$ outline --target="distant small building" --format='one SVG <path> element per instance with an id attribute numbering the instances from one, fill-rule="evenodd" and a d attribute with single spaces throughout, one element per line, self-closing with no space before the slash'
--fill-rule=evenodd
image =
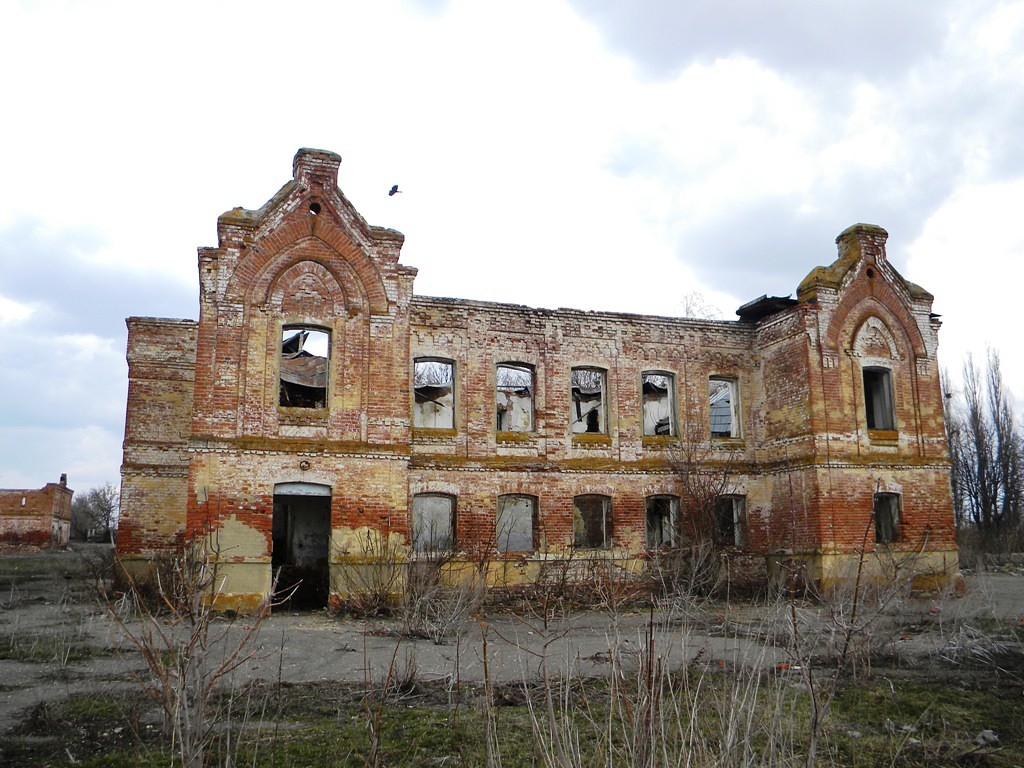
<path id="1" fill-rule="evenodd" d="M 49 483 L 40 489 L 0 489 L 0 544 L 47 546 L 62 548 L 68 545 L 70 530 L 70 521 L 73 491 L 67 487 L 67 474 L 61 474 L 59 483 Z"/>

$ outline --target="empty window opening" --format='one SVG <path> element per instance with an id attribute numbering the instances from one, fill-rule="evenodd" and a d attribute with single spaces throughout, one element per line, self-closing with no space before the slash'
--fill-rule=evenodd
<path id="1" fill-rule="evenodd" d="M 715 504 L 715 534 L 716 542 L 723 546 L 743 547 L 746 543 L 746 501 L 744 496 L 731 495 L 718 497 Z"/>
<path id="2" fill-rule="evenodd" d="M 329 595 L 329 569 L 328 562 L 330 535 L 330 488 L 318 485 L 295 483 L 274 490 L 272 526 L 272 566 L 280 591 L 291 596 L 289 602 L 291 607 L 306 609 L 326 608 Z"/>
<path id="3" fill-rule="evenodd" d="M 443 551 L 452 549 L 454 542 L 455 500 L 452 496 L 441 494 L 418 494 L 413 497 L 412 522 L 412 541 L 414 550 L 422 552 Z"/>
<path id="4" fill-rule="evenodd" d="M 868 429 L 877 430 L 896 430 L 893 405 L 891 371 L 884 368 L 864 368 L 863 373 L 866 419 Z"/>
<path id="5" fill-rule="evenodd" d="M 280 370 L 279 406 L 287 407 L 308 408 L 325 408 L 327 404 L 328 362 L 330 337 L 328 332 L 310 328 L 286 327 L 282 331 Z"/>
<path id="6" fill-rule="evenodd" d="M 606 372 L 602 369 L 581 367 L 572 369 L 571 374 L 572 420 L 571 427 L 572 433 L 594 433 L 603 434 L 607 433 L 606 420 Z"/>
<path id="7" fill-rule="evenodd" d="M 671 374 L 656 372 L 643 372 L 642 377 L 643 423 L 643 436 L 670 436 L 675 434 L 674 413 L 674 378 Z"/>
<path id="8" fill-rule="evenodd" d="M 678 505 L 678 500 L 675 496 L 651 496 L 646 499 L 646 539 L 648 548 L 653 549 L 672 544 L 674 540 L 674 528 Z"/>
<path id="9" fill-rule="evenodd" d="M 575 496 L 573 514 L 574 546 L 581 548 L 608 548 L 612 546 L 613 526 L 611 511 L 611 499 L 605 496 L 590 495 Z"/>
<path id="10" fill-rule="evenodd" d="M 496 431 L 519 432 L 529 432 L 534 430 L 534 372 L 531 366 L 506 363 L 497 366 L 496 379 Z"/>
<path id="11" fill-rule="evenodd" d="M 536 497 L 526 495 L 511 494 L 498 497 L 496 520 L 496 542 L 498 550 L 504 552 L 521 552 L 532 551 L 536 548 L 535 535 L 535 524 L 537 513 L 537 501 Z"/>
<path id="12" fill-rule="evenodd" d="M 312 216 L 317 216 L 321 211 L 321 205 L 317 202 L 312 202 L 309 206 L 309 211 Z"/>
<path id="13" fill-rule="evenodd" d="M 739 426 L 738 393 L 738 388 L 736 379 L 712 377 L 709 383 L 709 399 L 710 429 L 712 438 L 738 438 L 740 434 Z"/>
<path id="14" fill-rule="evenodd" d="M 419 428 L 454 429 L 454 365 L 451 361 L 432 359 L 417 359 L 414 363 L 413 381 L 414 389 L 414 413 L 413 426 Z"/>
<path id="15" fill-rule="evenodd" d="M 898 540 L 900 516 L 900 498 L 898 494 L 884 493 L 875 494 L 874 501 L 875 537 L 877 543 L 892 543 Z"/>

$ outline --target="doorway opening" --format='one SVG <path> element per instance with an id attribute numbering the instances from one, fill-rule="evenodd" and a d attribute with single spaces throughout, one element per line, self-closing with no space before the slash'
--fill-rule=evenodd
<path id="1" fill-rule="evenodd" d="M 279 592 L 291 595 L 284 607 L 308 610 L 326 608 L 330 592 L 329 575 L 329 557 L 331 505 L 330 487 L 322 485 L 305 483 L 285 483 L 275 486 L 272 527 L 272 569 L 278 580 L 277 587 Z"/>

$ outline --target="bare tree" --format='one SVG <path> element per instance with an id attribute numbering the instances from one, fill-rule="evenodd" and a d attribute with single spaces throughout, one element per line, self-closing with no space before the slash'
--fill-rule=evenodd
<path id="1" fill-rule="evenodd" d="M 969 354 L 963 369 L 963 392 L 956 399 L 946 380 L 946 426 L 951 462 L 951 485 L 957 522 L 962 527 L 975 527 L 984 548 L 990 551 L 1009 545 L 1020 530 L 1022 508 L 1024 504 L 1024 432 L 1016 418 L 1011 400 L 1004 386 L 998 351 L 989 349 L 984 377 Z"/>
<path id="2" fill-rule="evenodd" d="M 109 482 L 101 486 L 97 486 L 82 494 L 75 496 L 72 503 L 71 520 L 71 538 L 78 540 L 89 540 L 112 541 L 116 530 L 119 505 L 119 489 Z"/>

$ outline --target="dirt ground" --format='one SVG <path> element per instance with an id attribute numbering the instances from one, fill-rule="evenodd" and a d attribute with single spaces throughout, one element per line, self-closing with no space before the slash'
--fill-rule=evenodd
<path id="1" fill-rule="evenodd" d="M 398 637 L 394 621 L 343 619 L 320 613 L 276 612 L 261 625 L 253 659 L 236 672 L 232 684 L 260 680 L 298 684 L 369 683 L 401 668 L 428 682 L 481 682 L 486 674 L 493 682 L 525 682 L 568 672 L 592 677 L 608 673 L 610 658 L 629 658 L 631 648 L 655 648 L 669 666 L 685 660 L 782 668 L 794 661 L 784 642 L 769 642 L 787 632 L 794 615 L 802 626 L 817 628 L 826 643 L 829 623 L 828 608 L 811 602 L 747 601 L 700 603 L 689 601 L 657 608 L 577 612 L 544 620 L 535 613 L 475 615 L 442 643 Z M 53 703 L 77 694 L 136 688 L 147 667 L 139 653 L 98 603 L 82 555 L 96 550 L 94 545 L 56 553 L 0 554 L 0 736 L 16 728 L 40 702 Z M 1014 653 L 1024 674 L 1020 626 L 1024 621 L 1024 572 L 967 573 L 964 596 L 934 595 L 900 599 L 878 618 L 871 652 L 906 667 L 934 664 L 952 668 L 971 661 L 976 669 Z M 245 618 L 224 623 L 228 647 L 245 629 Z"/>

